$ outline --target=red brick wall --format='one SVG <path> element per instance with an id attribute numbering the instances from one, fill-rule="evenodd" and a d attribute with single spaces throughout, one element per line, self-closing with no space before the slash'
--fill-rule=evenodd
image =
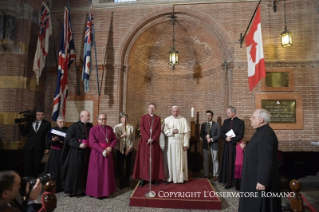
<path id="1" fill-rule="evenodd" d="M 199 114 L 199 123 L 205 121 L 205 110 L 211 109 L 215 112 L 214 119 L 221 117 L 224 121 L 226 108 L 231 105 L 236 107 L 238 117 L 244 119 L 246 124 L 245 140 L 249 140 L 254 132 L 250 125 L 249 119 L 255 108 L 255 93 L 262 93 L 260 82 L 252 92 L 248 87 L 245 43 L 241 49 L 238 39 L 241 33 L 245 32 L 257 2 L 239 2 L 237 3 L 219 3 L 195 5 L 178 5 L 174 8 L 177 17 L 175 28 L 175 47 L 179 51 L 180 63 L 173 72 L 168 64 L 168 53 L 172 46 L 172 27 L 170 17 L 173 5 L 126 7 L 117 7 L 115 3 L 105 8 L 93 9 L 96 33 L 97 55 L 101 92 L 99 109 L 108 114 L 108 124 L 114 126 L 118 121 L 118 113 L 126 109 L 131 122 L 136 122 L 147 110 L 147 106 L 151 101 L 157 104 L 157 114 L 164 118 L 169 115 L 171 106 L 178 105 L 183 116 L 190 120 L 190 108 L 194 107 Z M 319 45 L 317 41 L 319 30 L 318 2 L 308 0 L 291 0 L 286 2 L 288 29 L 293 32 L 293 46 L 289 48 L 281 48 L 279 35 L 284 29 L 284 15 L 283 2 L 278 2 L 277 13 L 273 12 L 272 2 L 262 2 L 260 6 L 264 52 L 267 69 L 293 70 L 295 86 L 293 92 L 302 94 L 304 121 L 304 130 L 275 130 L 280 141 L 280 150 L 293 151 L 318 151 L 318 147 L 311 146 L 310 141 L 317 140 L 319 134 L 316 128 L 318 124 L 318 54 Z M 46 119 L 50 119 L 56 80 L 56 71 L 52 42 L 48 58 L 48 67 L 42 79 L 46 81 L 44 91 L 37 91 L 0 89 L 0 95 L 6 99 L 9 93 L 17 92 L 16 101 L 9 98 L 2 105 L 2 111 L 12 111 L 11 105 L 16 103 L 14 112 L 26 107 L 38 106 L 38 97 L 45 103 Z M 20 27 L 17 37 L 30 44 L 27 56 L 2 54 L 0 62 L 1 66 L 0 75 L 8 75 L 33 77 L 32 66 L 38 29 L 34 21 L 17 23 Z M 84 46 L 83 42 L 89 5 L 87 0 L 70 1 L 79 74 L 81 78 L 83 50 Z M 58 53 L 65 1 L 53 1 L 51 16 L 55 46 Z M 69 73 L 69 91 L 71 96 L 76 93 L 76 78 L 74 64 Z M 93 53 L 93 71 L 91 77 L 89 94 L 97 94 L 97 86 L 95 68 L 95 57 Z M 37 1 L 30 1 L 27 3 L 38 11 L 41 3 Z M 83 84 L 80 80 L 80 87 L 83 95 Z M 10 135 L 14 134 L 12 129 Z"/>

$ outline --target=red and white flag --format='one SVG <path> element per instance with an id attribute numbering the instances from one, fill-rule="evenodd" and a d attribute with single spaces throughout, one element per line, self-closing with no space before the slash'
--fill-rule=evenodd
<path id="1" fill-rule="evenodd" d="M 262 40 L 261 26 L 260 19 L 260 10 L 259 5 L 253 23 L 249 32 L 245 37 L 247 55 L 248 63 L 248 75 L 249 89 L 251 90 L 257 85 L 261 78 L 267 77 L 266 76 L 265 65 L 264 58 Z"/>
<path id="2" fill-rule="evenodd" d="M 45 67 L 46 57 L 48 55 L 49 45 L 49 37 L 52 33 L 52 29 L 50 17 L 50 13 L 49 9 L 44 2 L 43 4 L 42 2 L 41 11 L 40 24 L 40 28 L 38 36 L 37 47 L 34 59 L 33 68 L 34 71 L 36 75 L 37 80 L 37 84 L 39 84 L 39 79 L 41 75 L 43 68 Z"/>

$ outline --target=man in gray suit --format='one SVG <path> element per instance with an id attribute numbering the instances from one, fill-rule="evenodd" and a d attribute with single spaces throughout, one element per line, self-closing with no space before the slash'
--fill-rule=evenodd
<path id="1" fill-rule="evenodd" d="M 220 131 L 221 133 L 220 125 L 212 120 L 213 118 L 213 112 L 207 109 L 206 114 L 207 118 L 207 122 L 206 122 L 201 125 L 201 129 L 200 136 L 203 140 L 203 147 L 204 167 L 204 173 L 205 177 L 208 177 L 208 171 L 209 173 L 208 164 L 208 151 L 210 151 L 212 157 L 213 167 L 213 181 L 217 181 L 218 179 L 218 170 L 219 166 L 218 157 L 219 142 L 218 140 L 220 137 Z"/>

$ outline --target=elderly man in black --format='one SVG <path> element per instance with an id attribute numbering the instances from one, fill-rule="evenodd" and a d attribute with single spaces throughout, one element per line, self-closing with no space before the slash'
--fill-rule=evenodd
<path id="1" fill-rule="evenodd" d="M 239 212 L 254 211 L 254 212 L 263 211 L 281 211 L 280 184 L 280 178 L 277 163 L 278 140 L 274 131 L 269 125 L 270 119 L 270 115 L 268 111 L 264 109 L 259 109 L 255 111 L 250 119 L 251 125 L 256 131 L 245 149 L 245 153 L 242 173 L 241 192 L 248 193 L 252 193 L 257 194 L 251 197 L 241 197 L 239 203 Z"/>

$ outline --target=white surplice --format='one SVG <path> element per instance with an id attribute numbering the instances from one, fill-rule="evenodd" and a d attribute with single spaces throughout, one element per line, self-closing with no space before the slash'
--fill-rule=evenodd
<path id="1" fill-rule="evenodd" d="M 188 176 L 187 153 L 187 149 L 185 152 L 182 147 L 189 147 L 190 128 L 185 118 L 181 116 L 174 118 L 174 116 L 168 116 L 164 121 L 165 125 L 164 130 L 165 135 L 168 137 L 167 148 L 165 146 L 165 152 L 166 150 L 168 172 L 167 181 L 169 182 L 173 181 L 175 183 L 183 183 L 184 181 L 188 181 Z M 173 129 L 178 129 L 178 133 L 173 135 Z"/>

